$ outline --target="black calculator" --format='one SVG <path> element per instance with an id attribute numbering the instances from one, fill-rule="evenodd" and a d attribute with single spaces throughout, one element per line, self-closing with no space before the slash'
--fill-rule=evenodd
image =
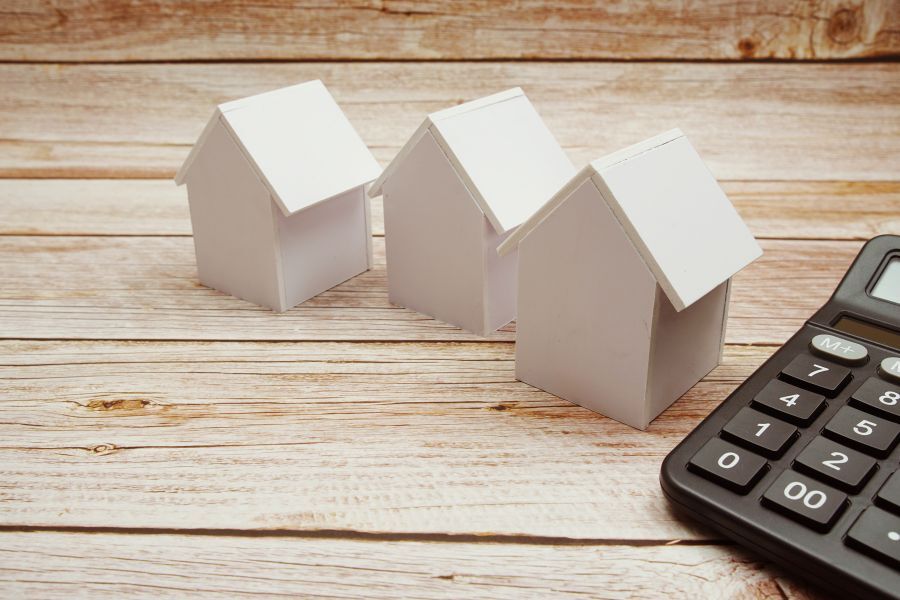
<path id="1" fill-rule="evenodd" d="M 900 331 L 900 236 L 884 235 L 867 241 L 829 301 L 667 456 L 660 471 L 663 491 L 679 512 L 687 514 L 773 561 L 787 572 L 801 575 L 840 595 L 867 598 L 900 598 Z"/>

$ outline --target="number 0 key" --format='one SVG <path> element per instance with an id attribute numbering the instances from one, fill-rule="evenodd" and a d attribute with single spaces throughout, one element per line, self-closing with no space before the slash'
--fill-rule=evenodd
<path id="1" fill-rule="evenodd" d="M 689 468 L 694 471 L 719 484 L 741 494 L 746 494 L 764 472 L 767 464 L 765 459 L 749 451 L 729 443 L 719 438 L 712 438 L 689 460 Z"/>

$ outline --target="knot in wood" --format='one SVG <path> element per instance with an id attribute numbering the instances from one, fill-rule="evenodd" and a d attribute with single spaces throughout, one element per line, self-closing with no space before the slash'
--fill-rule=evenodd
<path id="1" fill-rule="evenodd" d="M 742 58 L 753 58 L 757 49 L 757 42 L 751 38 L 747 37 L 738 40 L 737 48 L 740 53 Z"/>
<path id="2" fill-rule="evenodd" d="M 841 8 L 833 13 L 828 22 L 827 33 L 829 39 L 836 43 L 845 44 L 856 40 L 860 37 L 861 25 L 861 21 L 858 16 L 858 8 Z"/>
<path id="3" fill-rule="evenodd" d="M 116 451 L 117 447 L 113 444 L 109 443 L 105 443 L 103 444 L 99 444 L 90 449 L 94 454 L 101 455 L 105 455 L 110 454 Z"/>

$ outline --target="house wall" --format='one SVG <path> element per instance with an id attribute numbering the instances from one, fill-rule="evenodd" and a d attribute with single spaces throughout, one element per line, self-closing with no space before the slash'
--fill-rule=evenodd
<path id="1" fill-rule="evenodd" d="M 519 301 L 517 323 L 516 372 L 520 380 L 632 426 L 644 428 L 651 331 L 656 293 L 656 282 L 592 182 L 588 179 L 519 243 Z"/>
<path id="2" fill-rule="evenodd" d="M 286 217 L 276 205 L 272 207 L 280 250 L 283 273 L 285 308 L 290 308 L 368 269 L 368 241 L 370 233 L 366 215 L 366 201 L 363 186 L 361 186 Z"/>
<path id="3" fill-rule="evenodd" d="M 277 264 L 270 196 L 223 125 L 219 123 L 214 126 L 186 176 L 199 279 L 203 284 L 257 304 L 278 309 L 280 304 Z"/>
<path id="4" fill-rule="evenodd" d="M 677 312 L 661 287 L 657 286 L 654 320 L 654 337 L 651 351 L 650 370 L 650 388 L 647 421 L 652 420 L 718 365 L 727 307 L 728 282 L 724 282 L 681 312 Z"/>
<path id="5" fill-rule="evenodd" d="M 390 301 L 476 333 L 483 333 L 485 328 L 483 271 L 484 249 L 484 216 L 431 134 L 426 133 L 383 186 L 388 286 Z"/>
<path id="6" fill-rule="evenodd" d="M 503 256 L 498 255 L 497 248 L 513 231 L 499 236 L 487 218 L 483 218 L 483 268 L 485 275 L 485 335 L 507 324 L 516 318 L 517 300 L 517 272 L 518 256 L 517 251 L 513 251 Z"/>

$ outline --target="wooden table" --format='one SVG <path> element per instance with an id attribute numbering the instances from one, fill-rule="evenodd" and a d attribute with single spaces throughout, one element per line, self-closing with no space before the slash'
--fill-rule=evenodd
<path id="1" fill-rule="evenodd" d="M 777 2 L 665 3 L 633 2 L 593 7 L 573 0 L 544 7 L 498 3 L 338 2 L 291 8 L 282 3 L 221 3 L 29 2 L 4 1 L 0 10 L 0 487 L 0 595 L 44 597 L 147 595 L 300 595 L 385 597 L 803 597 L 817 593 L 784 572 L 671 512 L 658 487 L 658 469 L 665 454 L 826 300 L 865 238 L 900 229 L 900 8 L 896 2 L 814 2 L 786 9 Z M 735 278 L 724 363 L 654 422 L 641 433 L 515 381 L 512 324 L 485 340 L 387 303 L 381 204 L 374 202 L 376 268 L 280 316 L 201 286 L 197 281 L 185 192 L 170 181 L 216 103 L 313 78 L 323 79 L 382 164 L 387 164 L 427 112 L 521 84 L 577 165 L 676 125 L 686 131 L 764 247 L 765 256 Z"/>

